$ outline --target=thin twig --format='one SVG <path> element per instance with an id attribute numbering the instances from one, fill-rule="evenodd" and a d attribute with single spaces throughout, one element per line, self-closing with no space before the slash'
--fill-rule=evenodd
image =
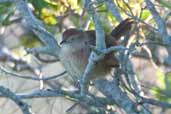
<path id="1" fill-rule="evenodd" d="M 41 79 L 36 76 L 26 75 L 27 74 L 21 75 L 23 74 L 16 73 L 12 71 L 8 70 L 2 66 L 0 64 L 0 69 L 2 72 L 6 72 L 5 73 L 10 75 L 11 76 L 19 78 L 28 79 L 38 81 L 42 80 L 45 81 L 55 79 L 60 77 L 66 73 L 66 71 L 64 71 L 58 74 L 53 76 L 49 76 L 41 78 Z"/>

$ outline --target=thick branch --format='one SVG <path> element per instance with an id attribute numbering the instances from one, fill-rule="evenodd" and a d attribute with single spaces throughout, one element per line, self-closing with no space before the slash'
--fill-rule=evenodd
<path id="1" fill-rule="evenodd" d="M 59 47 L 56 40 L 55 39 L 52 34 L 47 31 L 46 30 L 43 26 L 41 22 L 35 18 L 35 17 L 32 12 L 27 5 L 27 0 L 15 0 L 15 3 L 18 10 L 25 21 L 25 22 L 27 25 L 39 38 L 47 47 L 50 47 L 50 49 L 45 51 L 50 51 L 48 52 L 54 55 L 54 52 L 58 52 L 59 51 Z"/>

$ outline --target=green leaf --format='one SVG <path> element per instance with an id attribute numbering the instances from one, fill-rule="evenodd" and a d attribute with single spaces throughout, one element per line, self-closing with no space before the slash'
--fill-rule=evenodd
<path id="1" fill-rule="evenodd" d="M 144 20 L 146 19 L 151 15 L 149 10 L 143 10 L 141 15 L 141 19 Z"/>

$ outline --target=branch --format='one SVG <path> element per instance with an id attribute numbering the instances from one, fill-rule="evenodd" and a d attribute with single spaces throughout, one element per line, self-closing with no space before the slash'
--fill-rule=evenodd
<path id="1" fill-rule="evenodd" d="M 162 39 L 160 39 L 164 42 L 163 43 L 167 44 L 171 44 L 171 35 L 170 37 L 166 29 L 166 27 L 167 29 L 166 24 L 159 14 L 156 10 L 153 4 L 150 0 L 145 0 L 147 8 L 148 8 L 152 15 L 158 27 L 158 30 Z M 171 66 L 171 60 L 170 62 L 171 56 L 171 47 L 166 47 L 166 48 L 168 52 L 168 56 L 167 60 L 166 60 L 169 66 Z"/>
<path id="2" fill-rule="evenodd" d="M 25 49 L 27 53 L 36 54 L 34 55 L 39 54 L 41 53 L 50 55 L 57 56 L 56 53 L 53 53 L 52 55 L 52 50 L 58 51 L 54 49 L 56 48 L 52 49 L 52 47 L 47 46 L 45 47 L 41 47 L 31 48 L 27 48 Z"/>
<path id="3" fill-rule="evenodd" d="M 123 83 L 127 83 L 129 86 L 129 88 L 135 91 L 140 95 L 144 94 L 144 93 L 141 88 L 140 82 L 139 82 L 137 77 L 133 69 L 133 67 L 131 61 L 129 59 L 129 55 L 133 50 L 134 52 L 134 48 L 130 46 L 130 48 L 126 50 L 125 50 L 120 53 L 118 59 L 119 57 L 119 62 L 121 65 L 122 73 L 123 73 L 125 77 L 127 82 L 123 82 Z M 148 108 L 145 104 L 143 104 L 142 109 L 142 111 L 146 114 L 150 114 Z M 137 101 L 141 100 L 141 98 L 137 96 L 135 96 L 136 100 Z"/>
<path id="4" fill-rule="evenodd" d="M 112 100 L 112 101 L 116 102 L 117 105 L 122 108 L 129 114 L 139 114 L 136 106 L 134 102 L 123 92 L 121 90 L 118 86 L 116 81 L 99 80 L 98 80 L 96 81 L 95 82 L 96 89 L 97 87 L 107 98 L 108 99 Z"/>
<path id="5" fill-rule="evenodd" d="M 67 91 L 58 89 L 52 90 L 49 89 L 45 90 L 37 90 L 33 91 L 30 93 L 22 93 L 14 94 L 20 99 L 28 99 L 39 98 L 56 97 L 61 97 L 61 96 L 66 98 L 67 99 L 74 101 L 78 101 L 79 100 L 83 102 L 85 101 L 83 100 L 87 101 L 88 104 L 92 104 L 94 103 L 99 106 L 103 106 L 108 104 L 109 105 L 118 104 L 116 105 L 122 104 L 120 105 L 123 109 L 122 105 L 125 107 L 123 108 L 130 107 L 131 107 L 129 103 L 129 105 L 125 105 L 130 102 L 131 102 L 132 105 L 135 106 L 133 101 L 128 98 L 125 93 L 121 91 L 121 89 L 115 84 L 117 83 L 112 82 L 108 83 L 108 82 L 109 81 L 105 82 L 107 80 L 103 80 L 104 83 L 98 82 L 100 81 L 95 82 L 95 86 L 104 92 L 103 94 L 106 95 L 108 98 L 108 99 L 100 97 L 96 97 L 92 96 L 90 96 L 94 98 L 92 100 L 90 97 L 86 97 L 83 99 L 81 99 L 80 94 L 76 91 Z M 143 99 L 137 103 L 141 104 L 146 103 L 157 106 L 160 106 L 164 108 L 171 108 L 171 104 L 164 102 L 159 101 L 152 99 L 139 96 Z M 0 91 L 0 97 L 7 97 L 7 96 L 3 94 Z M 103 104 L 101 104 L 97 103 L 98 101 Z M 121 96 L 117 96 L 117 95 L 121 94 Z M 134 92 L 137 96 L 138 94 Z M 126 101 L 127 98 L 129 102 Z M 105 92 L 108 91 L 109 91 L 110 89 L 110 92 Z M 107 90 L 105 89 L 103 88 L 107 88 Z M 111 96 L 107 96 L 110 95 L 111 93 Z M 111 92 L 112 90 L 112 93 Z"/>
<path id="6" fill-rule="evenodd" d="M 171 103 L 164 102 L 153 99 L 144 97 L 139 95 L 136 91 L 132 90 L 134 91 L 129 91 L 131 92 L 136 96 L 140 97 L 142 99 L 137 103 L 141 104 L 145 103 L 157 106 L 164 108 L 171 108 Z"/>
<path id="7" fill-rule="evenodd" d="M 11 76 L 19 78 L 27 79 L 39 81 L 41 80 L 44 81 L 55 79 L 65 74 L 66 72 L 67 71 L 63 71 L 63 72 L 53 76 L 49 76 L 42 78 L 37 78 L 37 76 L 33 76 L 24 74 L 24 75 L 16 73 L 12 71 L 7 70 L 7 69 L 2 66 L 0 66 L 0 70 L 3 72 L 5 72 L 5 73 L 10 75 Z"/>
<path id="8" fill-rule="evenodd" d="M 24 70 L 25 69 L 29 70 L 34 73 L 35 73 L 35 68 L 34 68 L 29 64 L 27 60 L 26 60 L 21 57 L 19 57 L 19 58 L 14 55 L 11 51 L 12 50 L 10 50 L 7 48 L 3 46 L 0 46 L 0 61 L 3 62 L 11 62 L 15 64 L 15 68 L 18 70 L 19 69 L 20 70 Z"/>
<path id="9" fill-rule="evenodd" d="M 95 48 L 97 47 L 91 46 L 91 48 L 94 52 L 98 53 L 98 57 L 94 58 L 93 57 L 93 61 L 97 62 L 98 61 L 99 61 L 104 58 L 104 56 L 112 52 L 119 52 L 129 50 L 129 49 L 121 45 L 116 45 L 118 46 L 112 46 L 106 49 L 104 49 L 100 50 Z"/>
<path id="10" fill-rule="evenodd" d="M 112 14 L 116 19 L 119 23 L 120 22 L 122 21 L 122 18 L 118 10 L 118 9 L 115 4 L 113 0 L 104 0 L 105 4 L 107 8 Z"/>
<path id="11" fill-rule="evenodd" d="M 14 2 L 17 8 L 24 20 L 27 25 L 39 38 L 39 39 L 49 48 L 51 49 L 45 51 L 49 51 L 46 53 L 49 53 L 53 55 L 56 54 L 57 57 L 57 52 L 58 54 L 60 48 L 57 42 L 51 33 L 50 33 L 45 29 L 40 21 L 36 19 L 32 12 L 27 5 L 27 0 L 14 0 Z"/>
<path id="12" fill-rule="evenodd" d="M 51 33 L 47 31 L 39 20 L 37 19 L 36 18 L 33 14 L 31 10 L 27 5 L 27 0 L 0 0 L 0 3 L 11 2 L 11 3 L 15 3 L 16 7 L 21 15 L 28 28 L 34 32 L 43 43 L 44 45 L 45 43 L 45 47 L 42 48 L 44 49 L 37 49 L 36 51 L 40 53 L 43 53 L 52 55 L 58 58 L 58 53 L 60 48 L 57 42 Z"/>
<path id="13" fill-rule="evenodd" d="M 103 30 L 101 22 L 100 22 L 98 14 L 96 12 L 92 2 L 90 1 L 92 0 L 84 0 L 84 7 L 88 12 L 91 16 L 93 20 L 95 26 L 96 34 L 96 48 L 99 49 L 105 49 L 106 47 L 105 41 L 105 37 L 104 30 Z M 93 59 L 99 56 L 94 52 L 91 52 L 88 62 L 88 63 L 85 69 L 82 80 L 81 81 L 82 85 L 81 83 L 81 95 L 85 95 L 83 94 L 87 91 L 87 87 L 86 86 L 88 82 L 89 78 L 93 68 L 95 67 L 95 61 L 94 63 Z"/>
<path id="14" fill-rule="evenodd" d="M 69 91 L 60 89 L 50 90 L 52 89 L 48 89 L 46 90 L 37 90 L 33 91 L 30 93 L 26 93 L 16 94 L 16 96 L 20 99 L 27 99 L 40 98 L 55 97 L 63 97 L 69 100 L 76 102 L 85 104 L 89 106 L 91 105 L 92 106 L 101 107 L 105 108 L 107 104 L 115 104 L 115 102 L 111 102 L 110 100 L 106 100 L 105 98 L 101 97 L 97 97 L 92 95 L 90 96 L 85 96 L 83 99 L 80 95 L 78 91 Z M 0 97 L 6 97 L 5 95 L 0 93 Z"/>
<path id="15" fill-rule="evenodd" d="M 156 23 L 158 27 L 159 32 L 164 42 L 165 43 L 166 43 L 170 42 L 168 38 L 169 38 L 169 36 L 166 30 L 166 25 L 164 21 L 156 10 L 153 4 L 150 0 L 145 0 L 147 8 L 148 8 L 152 15 L 154 20 L 155 20 Z"/>
<path id="16" fill-rule="evenodd" d="M 11 2 L 14 0 L 0 0 L 0 3 L 4 3 Z"/>
<path id="17" fill-rule="evenodd" d="M 0 93 L 4 96 L 11 99 L 13 101 L 19 106 L 23 113 L 24 114 L 33 114 L 33 112 L 31 112 L 31 110 L 29 106 L 27 106 L 29 105 L 24 102 L 16 95 L 9 89 L 2 86 L 0 86 Z"/>
<path id="18" fill-rule="evenodd" d="M 164 108 L 171 108 L 171 104 L 169 103 L 158 101 L 153 99 L 147 98 L 142 97 L 142 101 L 141 99 L 140 104 L 144 103 L 148 103 L 149 104 L 158 106 Z"/>

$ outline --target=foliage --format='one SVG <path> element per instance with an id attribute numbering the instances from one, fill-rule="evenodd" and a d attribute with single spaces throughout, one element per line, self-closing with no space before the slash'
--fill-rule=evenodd
<path id="1" fill-rule="evenodd" d="M 171 12 L 170 10 L 171 6 L 171 2 L 168 0 L 157 0 L 153 2 L 154 7 L 159 14 L 159 18 L 150 11 L 144 0 L 110 0 L 115 4 L 119 14 L 123 19 L 127 18 L 131 18 L 135 21 L 134 26 L 131 30 L 130 34 L 128 34 L 129 39 L 124 39 L 121 44 L 125 47 L 124 42 L 128 42 L 127 48 L 129 48 L 131 61 L 134 64 L 127 67 L 133 66 L 134 71 L 128 71 L 131 69 L 121 69 L 119 68 L 114 70 L 121 77 L 118 77 L 118 84 L 121 89 L 125 92 L 127 96 L 134 100 L 139 105 L 140 96 L 136 96 L 137 93 L 132 92 L 132 87 L 130 79 L 129 74 L 139 74 L 137 79 L 141 79 L 140 85 L 150 84 L 146 86 L 152 85 L 152 87 L 144 88 L 146 94 L 153 97 L 158 100 L 166 103 L 171 102 L 171 73 L 169 64 L 166 60 L 169 54 L 164 52 L 169 50 L 171 45 L 166 43 L 163 39 L 164 34 L 162 34 L 163 28 L 166 30 L 166 33 L 170 34 L 171 26 L 171 17 L 170 19 Z M 83 7 L 83 0 L 28 0 L 28 6 L 34 14 L 34 16 L 40 20 L 43 24 L 45 28 L 53 34 L 59 42 L 62 32 L 65 30 L 72 27 L 85 30 L 90 30 L 95 29 L 95 25 L 91 17 Z M 15 5 L 9 2 L 5 2 L 7 3 L 0 4 L 0 37 L 4 35 L 3 28 L 10 28 L 10 26 L 17 23 L 23 30 L 21 35 L 17 36 L 19 47 L 32 48 L 44 46 L 42 42 L 38 39 L 39 37 L 33 31 L 26 27 L 21 24 L 22 16 L 18 12 Z M 1 55 L 0 58 L 8 67 L 12 67 L 8 64 L 14 63 L 14 67 L 18 66 L 22 69 L 26 70 L 38 76 L 32 80 L 39 80 L 41 87 L 41 80 L 37 77 L 41 76 L 42 71 L 41 70 L 49 65 L 48 63 L 55 63 L 57 60 L 52 57 L 47 55 L 43 56 L 29 50 L 27 54 L 34 55 L 34 57 L 30 56 L 27 58 L 31 59 L 26 61 L 21 58 L 24 57 L 26 53 L 24 49 L 24 51 L 19 48 L 14 49 L 16 46 L 9 46 L 11 52 L 16 53 L 22 57 L 17 57 L 12 54 L 2 52 L 5 53 L 5 57 L 1 59 Z M 95 8 L 95 10 L 99 15 L 105 33 L 110 33 L 115 26 L 119 24 L 119 20 L 115 16 L 109 9 L 111 8 L 104 3 L 107 1 L 99 0 L 95 0 L 91 3 Z M 72 92 L 66 96 L 67 92 L 63 91 L 59 91 L 60 95 L 64 93 L 64 98 L 68 99 L 74 102 L 76 102 L 76 106 L 72 106 L 70 110 L 74 109 L 78 104 L 86 109 L 91 113 L 109 113 L 114 110 L 120 108 L 119 106 L 111 105 L 111 102 L 107 100 L 100 96 L 100 102 L 104 109 L 100 108 L 97 106 L 91 107 L 88 105 L 85 106 L 79 103 L 82 99 L 76 93 L 75 97 Z M 66 85 L 65 79 L 61 81 L 55 81 L 51 85 L 47 80 L 46 82 L 48 86 L 59 85 L 54 89 L 71 84 L 69 80 Z M 92 97 L 95 93 L 101 95 L 92 87 L 89 89 L 93 91 Z M 165 25 L 162 29 L 161 25 L 163 21 Z M 58 67 L 54 67 L 56 71 L 56 69 L 61 69 Z M 123 64 L 126 66 L 128 63 Z M 162 111 L 166 109 L 164 107 Z M 161 18 L 162 21 L 158 20 Z M 33 62 L 32 60 L 36 58 Z M 4 62 L 10 60 L 6 63 Z M 118 53 L 115 55 L 119 55 Z M 17 70 L 13 68 L 13 70 Z M 125 75 L 128 73 L 129 75 Z M 144 79 L 141 77 L 145 77 Z"/>

